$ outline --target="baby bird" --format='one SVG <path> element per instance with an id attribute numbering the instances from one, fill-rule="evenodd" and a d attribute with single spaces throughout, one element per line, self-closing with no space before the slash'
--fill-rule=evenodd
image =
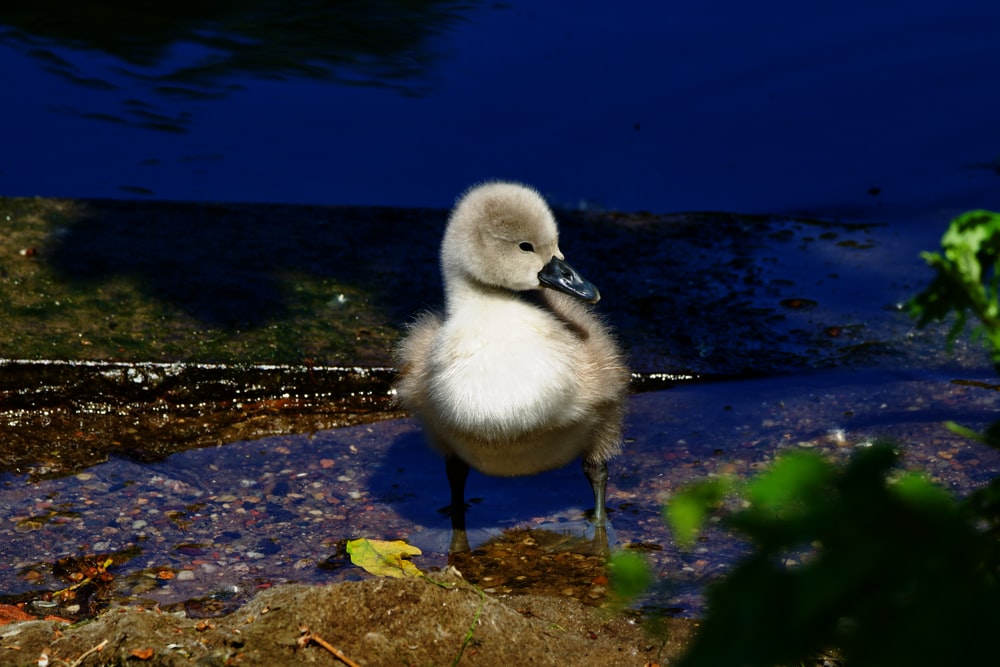
<path id="1" fill-rule="evenodd" d="M 395 388 L 402 403 L 418 417 L 429 443 L 444 455 L 451 494 L 452 551 L 467 550 L 464 489 L 470 466 L 485 474 L 497 476 L 531 475 L 562 466 L 582 456 L 584 472 L 593 489 L 595 505 L 592 521 L 602 536 L 607 522 L 605 503 L 608 460 L 620 451 L 621 431 L 629 374 L 615 340 L 587 304 L 599 301 L 599 290 L 565 262 L 558 245 L 558 229 L 553 214 L 539 193 L 519 183 L 489 182 L 469 189 L 458 201 L 447 223 L 440 254 L 445 294 L 445 313 L 422 313 L 411 326 L 396 352 L 400 375 Z"/>

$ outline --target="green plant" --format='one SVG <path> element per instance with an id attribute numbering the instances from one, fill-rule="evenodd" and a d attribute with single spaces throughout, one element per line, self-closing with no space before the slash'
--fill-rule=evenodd
<path id="1" fill-rule="evenodd" d="M 697 638 L 680 664 L 684 667 L 739 665 L 787 665 L 805 662 L 834 646 L 849 665 L 909 665 L 982 664 L 996 656 L 992 632 L 1000 625 L 1000 603 L 995 536 L 978 528 L 979 507 L 1000 500 L 1000 486 L 961 503 L 919 474 L 898 472 L 895 451 L 885 442 L 857 452 L 845 466 L 836 466 L 811 453 L 797 453 L 780 458 L 771 469 L 744 484 L 726 478 L 700 482 L 674 496 L 664 513 L 676 534 L 693 538 L 691 512 L 694 507 L 704 519 L 727 496 L 738 496 L 744 508 L 724 515 L 723 524 L 749 537 L 755 550 L 708 591 L 708 614 Z"/>
<path id="2" fill-rule="evenodd" d="M 942 321 L 954 313 L 955 319 L 948 335 L 948 341 L 951 345 L 965 327 L 970 314 L 980 322 L 974 331 L 988 342 L 994 363 L 1000 363 L 1000 214 L 982 210 L 967 212 L 953 220 L 941 240 L 941 252 L 924 252 L 920 255 L 936 271 L 936 275 L 928 287 L 908 302 L 909 311 L 921 327 L 933 321 Z"/>
<path id="3" fill-rule="evenodd" d="M 850 666 L 991 664 L 997 660 L 994 633 L 1000 626 L 1000 478 L 959 500 L 918 473 L 899 471 L 897 454 L 888 442 L 857 451 L 846 465 L 837 466 L 807 452 L 781 456 L 769 470 L 744 483 L 731 478 L 714 478 L 690 486 L 671 498 L 663 513 L 681 546 L 691 546 L 710 514 L 722 513 L 722 524 L 749 537 L 754 550 L 708 592 L 708 612 L 700 633 L 680 663 L 684 667 L 756 666 L 805 664 L 828 648 L 835 648 Z M 921 326 L 955 316 L 946 341 L 950 347 L 972 317 L 979 321 L 975 331 L 989 346 L 992 359 L 1000 370 L 1000 214 L 975 210 L 953 220 L 942 240 L 941 252 L 921 255 L 937 273 L 928 287 L 908 302 L 909 310 Z M 951 430 L 995 446 L 1000 440 L 1000 422 L 981 434 L 949 422 Z M 736 498 L 738 511 L 725 511 L 729 498 Z M 630 570 L 628 581 L 643 580 Z"/>
<path id="4" fill-rule="evenodd" d="M 979 210 L 966 213 L 953 220 L 941 240 L 941 252 L 924 252 L 920 255 L 936 272 L 934 279 L 924 290 L 910 300 L 906 306 L 921 328 L 934 321 L 943 321 L 954 313 L 954 321 L 948 333 L 948 346 L 952 346 L 959 334 L 964 330 L 970 315 L 979 321 L 973 332 L 987 342 L 994 365 L 1000 370 L 1000 214 L 988 211 Z M 982 434 L 954 422 L 948 421 L 946 427 L 958 434 L 995 447 L 1000 446 L 1000 423 L 991 424 Z"/>

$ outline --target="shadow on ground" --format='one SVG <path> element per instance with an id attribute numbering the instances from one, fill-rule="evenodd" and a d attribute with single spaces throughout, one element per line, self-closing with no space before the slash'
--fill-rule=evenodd
<path id="1" fill-rule="evenodd" d="M 390 350 L 403 325 L 421 310 L 441 305 L 437 252 L 447 210 L 2 199 L 0 211 L 9 216 L 8 257 L 23 250 L 22 259 L 8 262 L 0 293 L 10 298 L 7 315 L 14 328 L 0 337 L 7 358 L 235 362 L 391 366 Z M 922 274 L 916 250 L 883 225 L 714 214 L 657 215 L 560 211 L 561 245 L 569 260 L 600 287 L 604 298 L 599 307 L 629 350 L 632 368 L 639 373 L 683 372 L 706 376 L 745 376 L 893 359 L 911 324 L 897 306 L 916 289 L 898 276 Z"/>

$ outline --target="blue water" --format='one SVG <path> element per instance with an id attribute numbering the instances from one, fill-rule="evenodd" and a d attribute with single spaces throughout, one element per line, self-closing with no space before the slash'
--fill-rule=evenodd
<path id="1" fill-rule="evenodd" d="M 531 182 L 559 205 L 659 212 L 708 209 L 763 213 L 807 212 L 858 218 L 890 217 L 919 212 L 1000 206 L 1000 4 L 994 0 L 790 2 L 745 3 L 728 0 L 694 3 L 516 0 L 474 7 L 427 45 L 435 63 L 400 89 L 298 79 L 279 81 L 236 75 L 219 85 L 231 91 L 215 99 L 194 100 L 157 94 L 149 84 L 119 73 L 122 63 L 107 55 L 52 46 L 91 86 L 71 82 L 22 49 L 0 41 L 0 119 L 4 127 L 0 163 L 0 195 L 417 206 L 448 206 L 469 183 L 498 176 Z M 136 100 L 175 120 L 180 131 L 152 130 L 121 120 L 126 100 Z M 194 62 L 205 55 L 189 44 L 178 44 L 170 57 Z"/>

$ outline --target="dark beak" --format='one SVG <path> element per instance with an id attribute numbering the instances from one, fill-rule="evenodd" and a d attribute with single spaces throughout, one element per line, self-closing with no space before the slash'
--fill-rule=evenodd
<path id="1" fill-rule="evenodd" d="M 544 286 L 582 299 L 591 303 L 597 303 L 600 298 L 599 292 L 595 286 L 584 278 L 566 262 L 553 256 L 550 261 L 545 265 L 538 275 L 539 282 Z"/>

